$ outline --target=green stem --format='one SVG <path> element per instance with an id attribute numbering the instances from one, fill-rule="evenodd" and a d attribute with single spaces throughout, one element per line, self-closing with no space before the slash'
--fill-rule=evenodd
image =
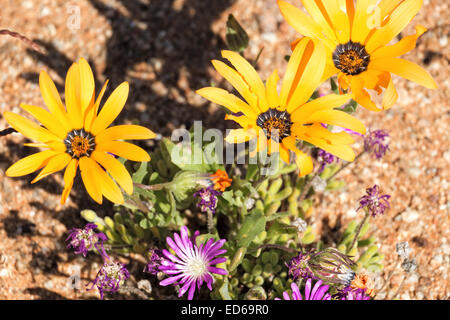
<path id="1" fill-rule="evenodd" d="M 366 208 L 365 213 L 365 215 L 363 219 L 360 224 L 359 224 L 355 233 L 355 237 L 354 237 L 352 242 L 350 246 L 349 245 L 347 253 L 348 252 L 353 249 L 354 246 L 357 241 L 358 238 L 361 231 L 362 227 L 366 222 L 369 216 L 369 212 Z"/>
<path id="2" fill-rule="evenodd" d="M 351 164 L 356 162 L 366 151 L 364 149 L 362 152 L 358 154 L 352 162 L 348 162 L 346 163 L 342 166 L 331 176 L 326 180 L 327 182 L 331 180 L 338 174 L 347 167 Z"/>
<path id="3" fill-rule="evenodd" d="M 165 182 L 167 183 L 163 183 L 151 185 L 146 185 L 138 183 L 132 183 L 137 187 L 146 190 L 161 190 L 166 187 L 170 185 L 170 182 Z"/>
<path id="4" fill-rule="evenodd" d="M 214 230 L 213 214 L 211 210 L 209 209 L 207 209 L 207 225 L 208 233 L 212 234 Z"/>
<path id="5" fill-rule="evenodd" d="M 305 199 L 311 188 L 313 183 L 313 180 L 317 177 L 318 173 L 316 171 L 312 177 L 312 178 L 308 180 L 306 184 L 303 188 L 301 193 L 299 197 L 298 203 L 301 204 L 301 202 Z"/>

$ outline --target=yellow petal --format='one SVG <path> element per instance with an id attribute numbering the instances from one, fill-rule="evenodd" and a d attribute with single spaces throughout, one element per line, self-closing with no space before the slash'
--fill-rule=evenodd
<path id="1" fill-rule="evenodd" d="M 36 182 L 49 175 L 59 171 L 65 168 L 69 163 L 72 158 L 66 153 L 61 153 L 56 155 L 49 160 L 47 164 L 41 172 L 33 179 L 32 184 Z"/>
<path id="2" fill-rule="evenodd" d="M 91 157 L 106 169 L 106 170 L 125 191 L 129 194 L 133 194 L 133 182 L 130 175 L 124 166 L 119 161 L 109 154 L 95 150 L 92 154 Z"/>
<path id="3" fill-rule="evenodd" d="M 85 113 L 91 103 L 93 103 L 95 96 L 95 83 L 93 73 L 88 63 L 84 58 L 80 58 L 78 62 L 80 75 L 80 104 L 82 117 L 84 120 Z"/>
<path id="4" fill-rule="evenodd" d="M 365 134 L 366 130 L 365 126 L 356 118 L 342 111 L 332 110 L 325 110 L 319 111 L 314 113 L 307 118 L 307 122 L 313 122 L 322 123 L 339 126 L 345 128 L 349 129 L 362 134 Z"/>
<path id="5" fill-rule="evenodd" d="M 27 175 L 43 167 L 47 164 L 51 157 L 52 157 L 59 153 L 52 150 L 47 150 L 37 153 L 36 153 L 21 159 L 8 168 L 5 174 L 10 177 L 15 177 Z"/>
<path id="6" fill-rule="evenodd" d="M 311 16 L 314 21 L 322 28 L 322 31 L 326 36 L 328 38 L 337 44 L 337 40 L 335 32 L 333 28 L 333 24 L 329 17 L 325 8 L 322 1 L 310 0 L 302 0 L 302 4 Z"/>
<path id="7" fill-rule="evenodd" d="M 257 115 L 253 108 L 243 101 L 234 95 L 221 88 L 210 87 L 206 87 L 196 91 L 196 93 L 205 98 L 217 104 L 221 105 L 225 107 L 234 113 L 242 112 L 247 115 L 256 117 Z"/>
<path id="8" fill-rule="evenodd" d="M 279 96 L 277 90 L 277 84 L 279 80 L 279 78 L 277 70 L 274 70 L 274 71 L 271 75 L 267 80 L 266 87 L 266 95 L 268 104 L 268 108 L 270 108 L 274 109 L 278 108 L 280 101 Z M 268 110 L 263 110 L 263 112 L 267 111 Z"/>
<path id="9" fill-rule="evenodd" d="M 404 54 L 410 51 L 415 48 L 417 39 L 428 29 L 420 25 L 415 26 L 416 34 L 407 36 L 403 38 L 395 44 L 390 46 L 384 46 L 377 49 L 372 53 L 370 54 L 370 58 L 372 61 L 381 58 L 392 57 L 396 57 Z"/>
<path id="10" fill-rule="evenodd" d="M 346 9 L 347 15 L 349 18 L 350 26 L 350 30 L 352 29 L 352 25 L 354 20 L 355 10 L 354 0 L 346 0 Z"/>
<path id="11" fill-rule="evenodd" d="M 355 154 L 351 147 L 347 145 L 337 144 L 333 144 L 330 140 L 326 139 L 316 136 L 309 130 L 305 129 L 303 133 L 298 135 L 298 138 L 314 145 L 342 159 L 346 161 L 353 161 L 355 157 Z"/>
<path id="12" fill-rule="evenodd" d="M 319 124 L 315 124 L 310 126 L 303 126 L 303 132 L 307 132 L 310 136 L 314 136 L 326 140 L 333 145 L 352 144 L 354 143 L 354 139 L 352 137 L 349 133 L 343 131 L 335 133 L 330 131 Z"/>
<path id="13" fill-rule="evenodd" d="M 293 151 L 296 155 L 296 159 L 295 160 L 296 164 L 299 169 L 299 176 L 304 176 L 312 172 L 313 170 L 313 163 L 311 157 L 299 150 L 296 146 L 296 138 L 292 136 L 289 137 L 285 138 L 284 138 L 282 142 L 284 146 L 288 149 Z"/>
<path id="14" fill-rule="evenodd" d="M 339 43 L 347 43 L 350 39 L 350 25 L 349 18 L 343 10 L 346 10 L 346 0 L 336 0 L 332 1 L 327 1 L 325 7 L 332 22 Z"/>
<path id="15" fill-rule="evenodd" d="M 124 199 L 122 193 L 120 189 L 117 185 L 99 165 L 93 160 L 92 165 L 95 175 L 98 180 L 98 184 L 100 185 L 100 189 L 103 195 L 112 202 L 118 204 L 124 204 Z"/>
<path id="16" fill-rule="evenodd" d="M 85 186 L 86 190 L 93 200 L 102 205 L 102 196 L 101 187 L 98 176 L 96 176 L 95 161 L 88 157 L 82 157 L 79 161 L 80 170 L 82 179 Z"/>
<path id="17" fill-rule="evenodd" d="M 96 150 L 100 151 L 109 152 L 120 157 L 131 160 L 131 161 L 146 162 L 150 161 L 150 157 L 147 152 L 143 149 L 133 144 L 127 142 L 119 141 L 105 141 L 101 144 L 97 146 Z"/>
<path id="18" fill-rule="evenodd" d="M 107 100 L 101 110 L 98 116 L 94 121 L 91 131 L 92 135 L 96 135 L 107 128 L 116 118 L 122 110 L 126 102 L 129 92 L 129 86 L 128 82 L 123 82 L 116 88 Z"/>
<path id="19" fill-rule="evenodd" d="M 289 60 L 284 77 L 283 78 L 282 84 L 280 92 L 280 107 L 286 107 L 288 103 L 288 100 L 292 93 L 295 89 L 294 82 L 296 78 L 301 61 L 307 46 L 310 41 L 310 38 L 301 38 L 297 43 Z"/>
<path id="20" fill-rule="evenodd" d="M 90 132 L 91 130 L 92 125 L 94 121 L 97 116 L 100 103 L 105 92 L 109 81 L 107 80 L 106 80 L 94 104 L 90 106 L 86 112 L 85 125 L 85 127 L 86 131 Z"/>
<path id="21" fill-rule="evenodd" d="M 244 80 L 242 75 L 224 63 L 220 61 L 216 60 L 212 60 L 212 63 L 217 72 L 223 76 L 239 93 L 247 102 L 251 107 L 255 113 L 259 113 L 261 110 L 258 103 L 258 99 L 256 94 L 251 91 L 249 86 Z"/>
<path id="22" fill-rule="evenodd" d="M 375 26 L 373 20 L 381 20 L 380 13 L 378 7 L 376 6 L 377 0 L 358 0 L 356 3 L 355 14 L 352 25 L 351 41 L 358 42 L 364 44 L 367 37 L 371 29 L 375 27 L 379 24 L 381 24 L 381 21 L 375 21 Z"/>
<path id="23" fill-rule="evenodd" d="M 59 141 L 51 141 L 53 142 L 43 143 L 25 143 L 24 146 L 31 147 L 39 148 L 52 149 L 50 150 L 61 152 L 61 153 L 66 152 L 67 148 L 63 142 Z"/>
<path id="24" fill-rule="evenodd" d="M 266 133 L 262 129 L 258 127 L 257 130 L 253 131 L 254 132 L 256 131 L 257 140 L 256 149 L 257 152 L 265 150 L 268 146 L 268 143 Z"/>
<path id="25" fill-rule="evenodd" d="M 280 156 L 283 161 L 288 164 L 290 163 L 290 154 L 289 150 L 284 144 L 280 144 L 279 153 L 280 151 Z"/>
<path id="26" fill-rule="evenodd" d="M 390 108 L 394 105 L 398 98 L 398 94 L 393 83 L 392 78 L 389 73 L 389 83 L 384 94 L 382 102 L 382 107 L 385 111 L 386 110 Z"/>
<path id="27" fill-rule="evenodd" d="M 354 101 L 355 100 L 359 104 L 365 108 L 371 111 L 377 112 L 381 111 L 371 99 L 370 95 L 369 94 L 365 89 L 364 91 L 364 81 L 361 77 L 355 76 L 351 78 L 351 89 Z"/>
<path id="28" fill-rule="evenodd" d="M 321 83 L 327 80 L 331 77 L 339 72 L 339 71 L 334 65 L 331 58 L 331 54 L 328 58 L 327 56 L 327 61 L 321 81 L 320 81 Z"/>
<path id="29" fill-rule="evenodd" d="M 246 129 L 249 127 L 256 125 L 255 120 L 245 116 L 237 116 L 226 114 L 225 116 L 225 120 L 232 120 L 239 124 L 242 128 Z"/>
<path id="30" fill-rule="evenodd" d="M 79 67 L 77 63 L 73 63 L 68 72 L 66 77 L 65 90 L 65 97 L 68 116 L 69 121 L 73 129 L 81 129 L 83 126 L 83 121 L 80 102 L 80 91 L 81 91 Z"/>
<path id="31" fill-rule="evenodd" d="M 348 102 L 352 95 L 348 94 L 341 95 L 335 94 L 329 94 L 331 95 L 324 96 L 313 100 L 294 110 L 291 116 L 291 121 L 295 122 L 304 123 L 309 116 L 315 112 L 323 110 L 330 110 L 334 108 L 339 107 L 343 105 Z"/>
<path id="32" fill-rule="evenodd" d="M 235 129 L 230 131 L 227 135 L 225 139 L 226 142 L 231 143 L 241 143 L 246 142 L 256 137 L 256 132 L 253 130 L 239 129 Z"/>
<path id="33" fill-rule="evenodd" d="M 21 133 L 25 136 L 31 139 L 46 143 L 50 141 L 58 141 L 61 139 L 53 134 L 48 130 L 25 118 L 17 114 L 10 112 L 5 112 L 3 115 L 8 124 L 16 130 Z"/>
<path id="34" fill-rule="evenodd" d="M 299 169 L 299 175 L 300 177 L 305 176 L 309 174 L 313 171 L 313 164 L 312 160 L 310 156 L 299 150 L 296 154 L 296 161 L 295 159 L 296 164 Z"/>
<path id="35" fill-rule="evenodd" d="M 372 69 L 369 69 L 357 75 L 363 80 L 364 87 L 368 89 L 373 89 L 377 87 L 378 84 L 379 86 L 380 80 L 380 75 L 384 72 Z"/>
<path id="36" fill-rule="evenodd" d="M 325 48 L 317 39 L 309 42 L 302 58 L 302 62 L 300 63 L 297 77 L 301 74 L 299 81 L 293 83 L 294 90 L 287 104 L 287 111 L 291 112 L 308 101 L 320 83 L 325 68 L 326 54 Z M 309 50 L 313 51 L 311 55 L 309 55 Z"/>
<path id="37" fill-rule="evenodd" d="M 366 47 L 366 51 L 370 53 L 376 49 L 387 44 L 409 24 L 413 18 L 418 12 L 422 6 L 423 0 L 405 0 L 395 8 L 391 14 L 390 13 L 389 19 L 385 25 L 375 31 L 372 36 L 368 39 Z"/>
<path id="38" fill-rule="evenodd" d="M 392 12 L 398 5 L 399 4 L 405 0 L 382 0 L 378 5 L 380 9 L 381 15 L 381 17 L 384 17 L 390 15 Z"/>
<path id="39" fill-rule="evenodd" d="M 278 0 L 278 5 L 283 16 L 289 25 L 291 25 L 296 31 L 305 36 L 313 38 L 319 39 L 331 50 L 333 50 L 336 44 L 330 39 L 324 36 L 322 32 L 323 30 L 311 17 L 306 14 L 300 9 L 284 1 Z"/>
<path id="40" fill-rule="evenodd" d="M 63 126 L 65 131 L 70 131 L 71 126 L 67 118 L 67 114 L 58 92 L 54 83 L 45 71 L 41 71 L 39 78 L 39 84 L 41 93 L 50 113 L 57 119 L 61 126 Z"/>
<path id="41" fill-rule="evenodd" d="M 397 58 L 384 58 L 369 62 L 369 68 L 377 70 L 391 72 L 411 81 L 415 82 L 429 89 L 436 89 L 437 85 L 427 70 L 426 70 L 414 63 L 403 59 Z"/>
<path id="42" fill-rule="evenodd" d="M 37 106 L 28 105 L 21 103 L 20 107 L 26 111 L 39 121 L 43 125 L 51 132 L 59 138 L 64 139 L 69 131 L 68 131 L 55 120 L 54 116 L 42 108 Z"/>
<path id="43" fill-rule="evenodd" d="M 42 143 L 24 143 L 24 146 L 30 147 L 41 148 L 50 148 L 46 145 L 48 144 Z"/>
<path id="44" fill-rule="evenodd" d="M 238 53 L 233 51 L 227 50 L 222 50 L 222 57 L 229 60 L 238 72 L 240 74 L 241 74 L 245 82 L 247 83 L 251 90 L 253 92 L 257 95 L 260 109 L 262 111 L 267 109 L 267 102 L 265 92 L 265 88 L 264 84 L 256 71 L 252 65 L 244 58 Z"/>
<path id="45" fill-rule="evenodd" d="M 119 125 L 117 126 L 110 127 L 100 133 L 96 138 L 96 143 L 100 145 L 103 141 L 112 140 L 131 140 L 154 139 L 156 136 L 156 134 L 150 130 L 142 126 L 134 125 Z"/>
<path id="46" fill-rule="evenodd" d="M 78 166 L 78 160 L 76 159 L 72 159 L 69 163 L 65 171 L 64 176 L 64 182 L 65 184 L 63 192 L 61 198 L 61 204 L 65 204 L 66 201 L 69 195 L 73 185 L 74 178 L 75 178 Z"/>

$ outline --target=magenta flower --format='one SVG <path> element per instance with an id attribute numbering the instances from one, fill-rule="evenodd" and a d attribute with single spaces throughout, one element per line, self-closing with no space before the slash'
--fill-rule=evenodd
<path id="1" fill-rule="evenodd" d="M 348 286 L 336 293 L 335 297 L 340 300 L 370 300 L 371 298 L 370 296 L 366 294 L 365 289 L 358 288 L 356 289 L 352 288 Z"/>
<path id="2" fill-rule="evenodd" d="M 175 256 L 167 250 L 162 251 L 164 256 L 174 264 L 168 265 L 162 265 L 158 268 L 170 277 L 161 281 L 160 285 L 164 286 L 171 285 L 177 285 L 181 286 L 178 297 L 182 296 L 188 291 L 188 299 L 192 301 L 196 286 L 199 290 L 204 281 L 209 289 L 212 290 L 212 285 L 214 281 L 212 274 L 226 275 L 228 271 L 212 266 L 226 261 L 226 257 L 216 257 L 228 251 L 221 248 L 227 240 L 223 239 L 216 242 L 211 238 L 204 244 L 197 245 L 195 239 L 200 232 L 196 231 L 193 237 L 189 238 L 187 226 L 182 226 L 180 234 L 174 233 L 173 240 L 169 237 L 166 238 L 166 242 L 175 253 Z"/>
<path id="3" fill-rule="evenodd" d="M 69 235 L 66 239 L 66 241 L 69 241 L 67 248 L 74 247 L 74 254 L 81 254 L 85 257 L 88 251 L 95 247 L 99 253 L 103 258 L 108 258 L 103 245 L 103 242 L 108 240 L 105 234 L 101 233 L 102 232 L 96 233 L 93 231 L 98 225 L 91 223 L 87 223 L 83 229 L 75 228 L 71 229 Z"/>
<path id="4" fill-rule="evenodd" d="M 360 206 L 357 210 L 367 207 L 370 214 L 374 217 L 378 215 L 382 214 L 390 207 L 389 200 L 391 196 L 387 194 L 380 195 L 379 185 L 375 185 L 371 188 L 366 188 L 366 195 L 360 198 L 359 202 Z"/>
<path id="5" fill-rule="evenodd" d="M 113 261 L 109 259 L 109 260 L 105 262 L 98 272 L 95 279 L 90 282 L 92 287 L 87 289 L 88 291 L 93 289 L 94 286 L 96 286 L 100 292 L 101 300 L 104 296 L 104 292 L 117 292 L 120 287 L 124 282 L 130 275 L 124 264 L 120 262 Z"/>
<path id="6" fill-rule="evenodd" d="M 327 292 L 330 286 L 326 285 L 322 285 L 322 280 L 317 281 L 311 291 L 312 284 L 312 280 L 313 279 L 309 278 L 306 283 L 305 288 L 304 299 L 296 283 L 294 281 L 291 285 L 292 293 L 292 299 L 287 292 L 283 292 L 283 299 L 285 300 L 331 300 L 331 295 Z M 280 300 L 282 299 L 276 298 L 274 300 Z"/>

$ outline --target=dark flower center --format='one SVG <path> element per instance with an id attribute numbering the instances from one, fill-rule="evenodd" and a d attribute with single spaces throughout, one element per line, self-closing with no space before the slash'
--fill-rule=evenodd
<path id="1" fill-rule="evenodd" d="M 337 68 L 347 75 L 357 75 L 367 70 L 367 67 L 370 61 L 370 56 L 365 49 L 365 47 L 359 43 L 350 41 L 345 44 L 339 44 L 334 51 L 332 56 L 335 67 Z"/>
<path id="2" fill-rule="evenodd" d="M 292 124 L 289 113 L 285 111 L 281 111 L 274 109 L 270 109 L 265 112 L 259 115 L 256 121 L 257 125 L 264 130 L 266 135 L 268 139 L 272 139 L 280 143 L 285 138 L 291 136 L 291 128 Z"/>
<path id="3" fill-rule="evenodd" d="M 95 149 L 95 137 L 90 134 L 83 129 L 78 130 L 74 130 L 70 131 L 64 141 L 66 148 L 66 152 L 74 158 L 78 159 L 84 156 L 89 157 Z"/>

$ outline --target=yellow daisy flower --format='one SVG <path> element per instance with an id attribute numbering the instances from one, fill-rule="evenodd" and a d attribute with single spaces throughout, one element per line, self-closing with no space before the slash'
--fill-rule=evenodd
<path id="1" fill-rule="evenodd" d="M 426 70 L 411 62 L 397 57 L 406 53 L 415 47 L 417 38 L 428 29 L 420 25 L 416 26 L 416 34 L 405 37 L 395 44 L 387 46 L 407 25 L 417 13 L 422 5 L 423 0 L 356 0 L 356 6 L 353 0 L 337 0 L 333 1 L 313 0 L 301 0 L 309 15 L 285 1 L 277 0 L 282 14 L 286 20 L 293 28 L 304 36 L 319 39 L 327 47 L 327 63 L 323 78 L 324 81 L 337 73 L 340 92 L 350 90 L 354 99 L 362 106 L 371 111 L 379 111 L 392 107 L 398 98 L 397 92 L 393 84 L 391 73 L 393 73 L 431 89 L 437 88 L 437 84 Z M 379 96 L 385 90 L 382 100 L 380 109 L 373 100 L 365 88 L 376 91 Z"/>
<path id="2" fill-rule="evenodd" d="M 118 140 L 127 139 L 150 139 L 155 137 L 154 133 L 145 127 L 134 125 L 123 125 L 108 127 L 120 113 L 125 104 L 129 90 L 128 82 L 124 82 L 117 87 L 106 101 L 99 113 L 99 106 L 107 85 L 107 81 L 95 101 L 95 86 L 93 73 L 86 60 L 81 58 L 77 63 L 73 63 L 67 74 L 65 89 L 66 109 L 53 82 L 45 71 L 40 72 L 39 82 L 41 93 L 49 111 L 37 106 L 21 104 L 21 107 L 40 122 L 42 126 L 17 114 L 10 112 L 4 112 L 4 118 L 13 128 L 27 137 L 40 143 L 29 143 L 25 146 L 42 148 L 47 150 L 31 155 L 20 160 L 7 169 L 6 175 L 10 177 L 23 176 L 43 168 L 32 182 L 32 184 L 51 174 L 66 168 L 64 175 L 65 185 L 60 202 L 64 204 L 71 190 L 79 166 L 84 184 L 88 193 L 97 203 L 101 204 L 103 195 L 112 202 L 120 204 L 124 202 L 124 198 L 120 189 L 111 177 L 130 195 L 133 191 L 133 182 L 127 170 L 112 154 L 134 161 L 151 161 L 148 153 L 136 145 Z"/>
<path id="3" fill-rule="evenodd" d="M 222 89 L 214 87 L 203 88 L 197 91 L 198 94 L 211 101 L 227 108 L 234 113 L 240 113 L 244 115 L 227 115 L 225 119 L 235 120 L 243 128 L 232 130 L 224 140 L 231 143 L 241 143 L 257 137 L 257 150 L 264 150 L 268 147 L 268 154 L 276 147 L 279 151 L 281 157 L 286 163 L 290 162 L 289 149 L 296 153 L 296 162 L 302 176 L 310 173 L 313 169 L 313 164 L 311 158 L 296 147 L 296 138 L 313 144 L 347 161 L 353 161 L 355 155 L 350 145 L 355 141 L 347 132 L 332 133 L 320 124 L 328 124 L 343 127 L 364 134 L 366 129 L 360 121 L 344 112 L 333 109 L 342 105 L 350 99 L 350 95 L 340 95 L 332 94 L 307 102 L 320 82 L 325 66 L 325 58 L 326 50 L 318 41 L 303 37 L 295 48 L 289 61 L 279 95 L 277 91 L 278 74 L 276 69 L 264 84 L 251 64 L 237 53 L 230 51 L 222 51 L 222 56 L 230 62 L 235 69 L 230 67 L 221 61 L 213 60 L 212 64 L 223 77 L 233 85 L 246 102 Z"/>

